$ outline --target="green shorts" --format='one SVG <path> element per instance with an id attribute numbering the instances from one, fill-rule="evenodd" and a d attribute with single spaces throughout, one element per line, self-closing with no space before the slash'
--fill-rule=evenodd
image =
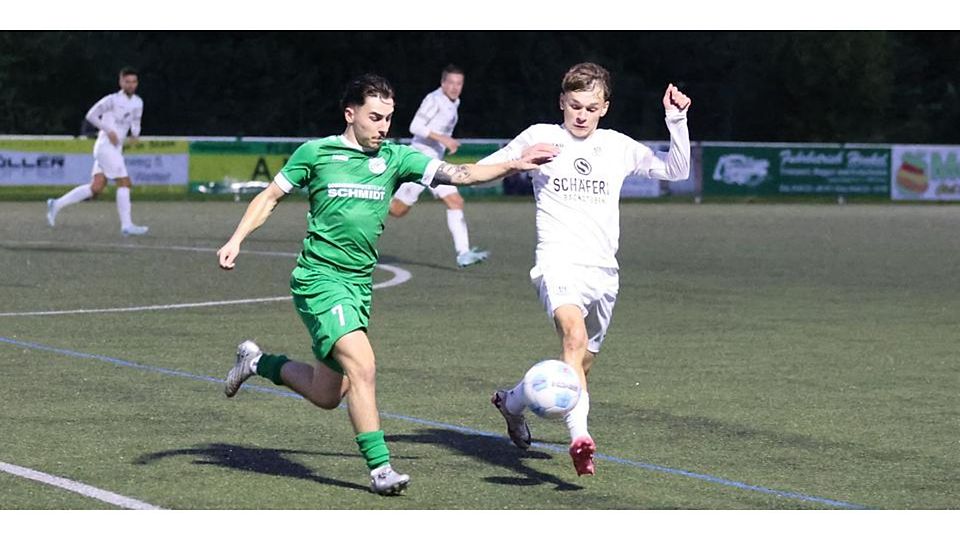
<path id="1" fill-rule="evenodd" d="M 316 292 L 308 295 L 293 293 L 294 304 L 312 339 L 312 349 L 316 359 L 322 362 L 338 373 L 344 374 L 343 366 L 331 355 L 335 343 L 343 336 L 356 330 L 367 330 L 372 302 L 372 284 L 354 283 L 329 276 L 314 276 L 309 288 Z"/>

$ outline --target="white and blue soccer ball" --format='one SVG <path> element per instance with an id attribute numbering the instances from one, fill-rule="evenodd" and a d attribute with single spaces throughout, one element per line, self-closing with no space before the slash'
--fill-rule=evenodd
<path id="1" fill-rule="evenodd" d="M 581 387 L 578 375 L 570 366 L 558 360 L 550 359 L 540 361 L 529 369 L 526 373 L 523 380 L 523 394 L 528 407 L 536 415 L 545 418 L 557 418 L 561 417 L 574 408 L 580 397 Z"/>

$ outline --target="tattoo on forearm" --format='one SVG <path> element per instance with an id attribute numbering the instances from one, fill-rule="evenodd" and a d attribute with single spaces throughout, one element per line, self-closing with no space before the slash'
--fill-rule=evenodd
<path id="1" fill-rule="evenodd" d="M 432 188 L 438 185 L 448 184 L 458 184 L 467 183 L 470 178 L 470 173 L 467 165 L 455 165 L 447 163 L 443 163 L 438 169 L 434 175 L 431 185 Z"/>

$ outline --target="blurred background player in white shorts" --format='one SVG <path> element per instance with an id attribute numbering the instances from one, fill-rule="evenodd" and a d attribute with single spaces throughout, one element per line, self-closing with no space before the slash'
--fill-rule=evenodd
<path id="1" fill-rule="evenodd" d="M 454 154 L 461 144 L 451 136 L 458 120 L 458 109 L 464 82 L 464 73 L 462 69 L 452 64 L 443 69 L 440 87 L 425 96 L 409 128 L 413 138 L 410 146 L 433 158 L 443 160 L 445 153 Z M 490 253 L 470 247 L 467 225 L 463 210 L 465 202 L 455 186 L 444 185 L 428 188 L 419 183 L 409 182 L 400 185 L 390 204 L 390 215 L 400 218 L 407 214 L 424 189 L 430 189 L 434 197 L 442 200 L 447 207 L 447 224 L 453 239 L 457 265 L 462 268 L 481 262 L 487 258 Z"/>
<path id="2" fill-rule="evenodd" d="M 95 197 L 103 191 L 110 177 L 117 182 L 116 203 L 123 236 L 147 234 L 148 227 L 135 225 L 132 221 L 131 214 L 130 188 L 132 184 L 122 154 L 124 144 L 135 144 L 140 134 L 143 102 L 136 92 L 138 85 L 138 73 L 134 68 L 126 67 L 119 72 L 119 91 L 103 97 L 86 113 L 86 120 L 100 130 L 93 149 L 94 161 L 90 183 L 76 187 L 59 198 L 47 200 L 47 221 L 51 227 L 55 226 L 56 215 L 65 207 Z M 133 136 L 127 141 L 128 131 Z"/>

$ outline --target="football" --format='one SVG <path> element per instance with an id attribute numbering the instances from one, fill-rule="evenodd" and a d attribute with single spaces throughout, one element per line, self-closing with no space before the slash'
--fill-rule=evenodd
<path id="1" fill-rule="evenodd" d="M 545 418 L 557 418 L 561 417 L 574 408 L 580 396 L 581 389 L 579 377 L 571 367 L 559 360 L 550 359 L 539 362 L 530 368 L 525 375 L 523 381 L 523 392 L 528 408 L 536 415 Z"/>

